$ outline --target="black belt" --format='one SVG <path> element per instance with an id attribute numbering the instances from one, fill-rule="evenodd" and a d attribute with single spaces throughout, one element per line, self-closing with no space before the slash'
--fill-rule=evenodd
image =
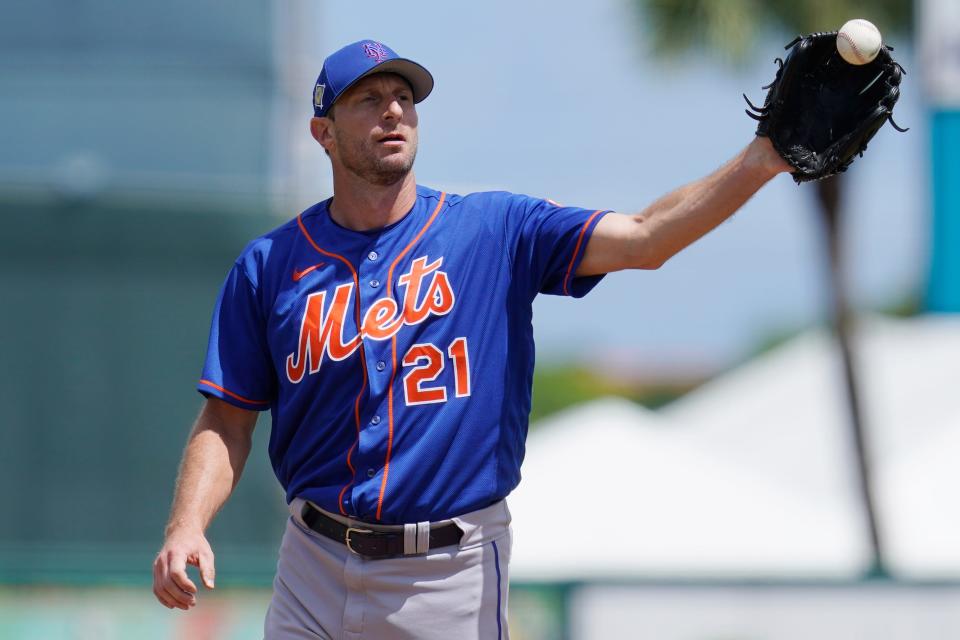
<path id="1" fill-rule="evenodd" d="M 303 521 L 314 531 L 328 538 L 345 545 L 351 553 L 374 559 L 380 559 L 404 555 L 404 531 L 388 532 L 376 531 L 359 527 L 350 527 L 328 516 L 315 508 L 310 503 L 305 502 L 301 513 Z M 429 549 L 459 544 L 463 532 L 455 523 L 452 522 L 435 527 L 431 526 L 429 534 Z"/>

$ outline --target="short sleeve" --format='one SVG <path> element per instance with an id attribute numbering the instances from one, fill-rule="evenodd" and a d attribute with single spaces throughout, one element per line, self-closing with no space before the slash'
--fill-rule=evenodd
<path id="1" fill-rule="evenodd" d="M 598 222 L 610 210 L 594 210 L 563 206 L 551 201 L 523 196 L 512 196 L 510 218 L 519 224 L 514 261 L 514 277 L 526 278 L 533 294 L 540 293 L 571 296 L 577 298 L 584 296 L 599 283 L 603 275 L 580 277 L 574 276 L 584 255 L 587 244 Z"/>
<path id="2" fill-rule="evenodd" d="M 248 410 L 264 410 L 270 408 L 275 393 L 276 379 L 267 345 L 265 321 L 253 282 L 247 277 L 242 263 L 238 262 L 230 271 L 220 291 L 212 318 L 206 358 L 201 379 L 197 386 L 198 391 L 208 397 L 214 397 Z"/>

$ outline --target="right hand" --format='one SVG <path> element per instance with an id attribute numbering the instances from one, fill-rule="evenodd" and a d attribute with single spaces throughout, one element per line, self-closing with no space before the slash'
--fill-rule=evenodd
<path id="1" fill-rule="evenodd" d="M 198 567 L 203 584 L 209 589 L 213 589 L 215 576 L 214 555 L 211 548 L 202 531 L 198 530 L 174 530 L 169 533 L 153 564 L 153 574 L 154 578 L 153 591 L 157 599 L 166 607 L 187 610 L 196 604 L 198 588 L 190 579 L 186 571 L 187 564 Z"/>

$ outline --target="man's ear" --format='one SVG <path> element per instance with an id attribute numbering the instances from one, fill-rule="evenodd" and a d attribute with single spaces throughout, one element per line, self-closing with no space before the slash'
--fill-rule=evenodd
<path id="1" fill-rule="evenodd" d="M 330 118 L 324 117 L 313 117 L 310 121 L 310 129 L 312 137 L 329 153 L 330 147 L 333 143 L 334 139 L 331 129 L 333 122 Z"/>

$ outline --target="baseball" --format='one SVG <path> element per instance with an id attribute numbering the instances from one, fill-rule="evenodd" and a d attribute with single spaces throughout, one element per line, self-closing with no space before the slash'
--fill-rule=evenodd
<path id="1" fill-rule="evenodd" d="M 837 49 L 842 58 L 847 62 L 854 65 L 864 65 L 874 60 L 878 53 L 882 44 L 882 37 L 876 26 L 864 19 L 853 19 L 845 23 L 838 32 L 837 39 Z"/>

